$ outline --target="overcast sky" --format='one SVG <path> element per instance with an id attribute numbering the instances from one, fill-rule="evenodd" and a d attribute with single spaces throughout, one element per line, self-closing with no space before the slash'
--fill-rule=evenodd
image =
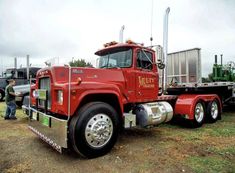
<path id="1" fill-rule="evenodd" d="M 0 0 L 0 68 L 13 66 L 14 62 L 14 57 L 18 57 L 18 65 L 22 64 L 25 65 L 25 58 L 28 53 L 30 56 L 30 63 L 37 66 L 42 64 L 48 59 L 55 57 L 60 57 L 60 63 L 66 63 L 73 58 L 83 58 L 95 65 L 96 59 L 94 52 L 103 47 L 103 43 L 119 39 L 119 31 L 122 25 L 125 25 L 124 40 L 131 38 L 133 40 L 140 43 L 143 42 L 146 46 L 150 45 L 151 23 L 151 10 L 152 0 L 88 0 L 84 1 L 80 0 Z M 235 60 L 235 0 L 154 0 L 153 7 L 153 40 L 154 44 L 162 44 L 163 22 L 163 17 L 165 9 L 169 6 L 171 10 L 169 18 L 169 48 L 168 52 L 178 51 L 198 47 L 202 49 L 202 64 L 203 76 L 206 76 L 211 70 L 214 59 L 214 54 L 224 54 L 224 62 Z"/>

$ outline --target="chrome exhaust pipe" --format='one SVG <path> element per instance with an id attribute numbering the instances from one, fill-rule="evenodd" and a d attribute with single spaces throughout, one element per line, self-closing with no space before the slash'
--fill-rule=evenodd
<path id="1" fill-rule="evenodd" d="M 119 37 L 119 43 L 123 43 L 123 35 L 125 27 L 124 25 L 123 25 L 120 30 Z"/>
<path id="2" fill-rule="evenodd" d="M 165 68 L 163 70 L 163 93 L 166 94 L 167 92 L 167 61 L 168 45 L 168 18 L 170 10 L 170 8 L 168 7 L 165 12 L 164 21 L 163 36 L 163 55 L 164 53 L 163 60 L 164 65 L 165 63 Z"/>

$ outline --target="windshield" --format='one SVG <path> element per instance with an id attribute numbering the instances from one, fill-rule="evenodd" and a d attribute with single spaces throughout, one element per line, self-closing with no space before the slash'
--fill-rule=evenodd
<path id="1" fill-rule="evenodd" d="M 100 56 L 98 64 L 98 68 L 124 68 L 131 67 L 132 63 L 132 49 L 130 48 L 120 48 L 122 49 L 117 49 L 106 52 L 101 55 Z"/>

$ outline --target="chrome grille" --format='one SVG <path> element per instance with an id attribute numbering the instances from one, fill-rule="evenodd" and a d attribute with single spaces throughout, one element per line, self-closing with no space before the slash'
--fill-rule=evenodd
<path id="1" fill-rule="evenodd" d="M 51 81 L 50 83 L 50 78 L 48 77 L 44 78 L 39 79 L 39 89 L 46 89 L 48 92 L 48 104 L 47 102 L 48 106 L 48 109 L 52 108 L 51 107 L 51 89 L 50 85 Z M 39 105 L 43 107 L 45 107 L 45 105 L 44 101 L 40 100 L 39 101 Z"/>

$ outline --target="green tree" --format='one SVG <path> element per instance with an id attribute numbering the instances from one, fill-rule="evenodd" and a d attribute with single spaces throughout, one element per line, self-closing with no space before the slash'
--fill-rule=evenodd
<path id="1" fill-rule="evenodd" d="M 77 60 L 73 60 L 69 62 L 70 66 L 73 67 L 93 67 L 91 63 L 89 62 L 87 62 L 83 59 L 79 59 Z"/>

